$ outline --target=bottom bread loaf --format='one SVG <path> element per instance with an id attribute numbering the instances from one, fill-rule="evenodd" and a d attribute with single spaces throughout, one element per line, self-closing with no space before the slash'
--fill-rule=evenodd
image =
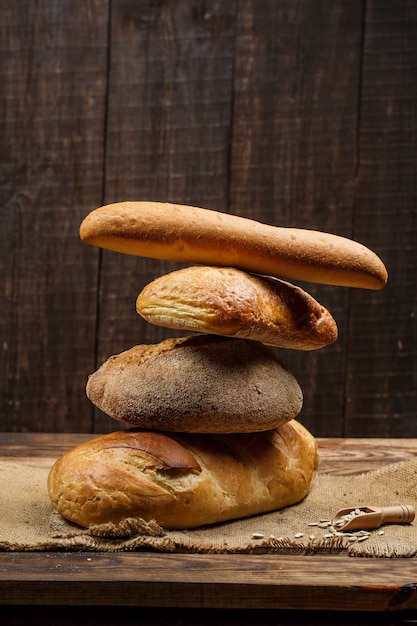
<path id="1" fill-rule="evenodd" d="M 154 520 L 165 529 L 188 529 L 280 509 L 300 501 L 310 492 L 318 466 L 318 452 L 316 440 L 308 430 L 295 419 L 275 429 L 263 432 L 219 435 L 182 433 L 176 434 L 130 429 L 101 436 L 71 449 L 55 462 L 48 475 L 48 491 L 53 506 L 65 519 L 85 527 L 111 522 L 116 524 L 131 518 L 139 518 L 147 521 Z"/>

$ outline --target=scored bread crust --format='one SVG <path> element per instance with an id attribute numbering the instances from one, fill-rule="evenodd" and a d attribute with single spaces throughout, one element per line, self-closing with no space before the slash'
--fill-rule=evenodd
<path id="1" fill-rule="evenodd" d="M 117 525 L 128 519 L 153 520 L 162 527 L 168 529 L 185 529 L 222 522 L 280 509 L 301 501 L 311 489 L 318 466 L 318 449 L 316 441 L 309 431 L 296 420 L 263 433 L 226 435 L 170 434 L 130 430 L 111 433 L 81 444 L 66 453 L 55 462 L 48 475 L 48 493 L 53 506 L 66 519 L 84 527 L 112 523 Z"/>
<path id="2" fill-rule="evenodd" d="M 158 344 L 135 346 L 106 360 L 98 370 L 89 376 L 86 387 L 87 397 L 100 409 L 113 418 L 133 426 L 159 431 L 225 433 L 240 432 L 253 432 L 271 429 L 296 417 L 301 410 L 303 399 L 301 388 L 295 378 L 270 349 L 257 342 L 219 337 L 214 335 L 198 335 L 194 336 L 167 339 Z"/>
<path id="3" fill-rule="evenodd" d="M 302 289 L 290 283 L 274 278 L 251 275 L 238 269 L 207 266 L 192 266 L 163 275 L 146 285 L 136 299 L 136 311 L 150 323 L 174 329 L 215 334 L 258 341 L 271 346 L 302 350 L 314 350 L 333 343 L 337 339 L 338 331 L 336 322 L 328 310 Z"/>
<path id="4" fill-rule="evenodd" d="M 247 218 L 202 208 L 169 203 L 140 201 L 112 203 L 98 208 L 89 213 L 80 225 L 80 238 L 85 243 L 127 254 L 194 264 L 229 266 L 251 272 L 283 278 L 334 285 L 372 289 L 380 289 L 387 283 L 387 271 L 381 259 L 367 247 L 348 238 L 314 230 L 272 226 Z"/>

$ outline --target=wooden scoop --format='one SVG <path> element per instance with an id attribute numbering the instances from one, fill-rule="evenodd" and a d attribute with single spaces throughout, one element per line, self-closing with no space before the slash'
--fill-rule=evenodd
<path id="1" fill-rule="evenodd" d="M 375 529 L 386 523 L 410 523 L 414 520 L 415 514 L 414 508 L 410 505 L 396 505 L 398 506 L 380 507 L 373 507 L 365 506 L 346 508 L 337 512 L 332 521 L 332 524 L 335 529 L 340 531 L 366 529 Z"/>

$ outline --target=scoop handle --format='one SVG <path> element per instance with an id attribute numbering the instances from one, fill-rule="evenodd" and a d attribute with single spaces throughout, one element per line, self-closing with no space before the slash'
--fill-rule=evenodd
<path id="1" fill-rule="evenodd" d="M 409 523 L 413 521 L 415 516 L 414 508 L 410 505 L 395 505 L 397 506 L 382 507 L 382 513 L 383 519 L 381 520 L 385 523 Z"/>

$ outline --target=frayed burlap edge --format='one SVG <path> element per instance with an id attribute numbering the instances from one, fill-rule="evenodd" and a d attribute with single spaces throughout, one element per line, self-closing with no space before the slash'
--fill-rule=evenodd
<path id="1" fill-rule="evenodd" d="M 51 507 L 46 489 L 47 469 L 0 462 L 0 477 L 5 488 L 2 497 L 0 516 L 0 549 L 11 551 L 67 551 L 74 550 L 119 552 L 124 551 L 150 551 L 172 553 L 196 553 L 217 554 L 222 553 L 253 554 L 343 554 L 356 557 L 412 558 L 417 556 L 417 528 L 414 523 L 404 525 L 396 524 L 373 530 L 367 541 L 349 541 L 347 537 L 327 537 L 326 529 L 311 525 L 323 520 L 330 520 L 336 511 L 347 506 L 409 504 L 417 508 L 417 459 L 390 465 L 358 476 L 338 476 L 319 472 L 310 494 L 300 503 L 283 510 L 188 531 L 166 531 L 157 524 L 138 519 L 124 520 L 122 525 L 106 524 L 84 529 L 66 521 Z"/>

